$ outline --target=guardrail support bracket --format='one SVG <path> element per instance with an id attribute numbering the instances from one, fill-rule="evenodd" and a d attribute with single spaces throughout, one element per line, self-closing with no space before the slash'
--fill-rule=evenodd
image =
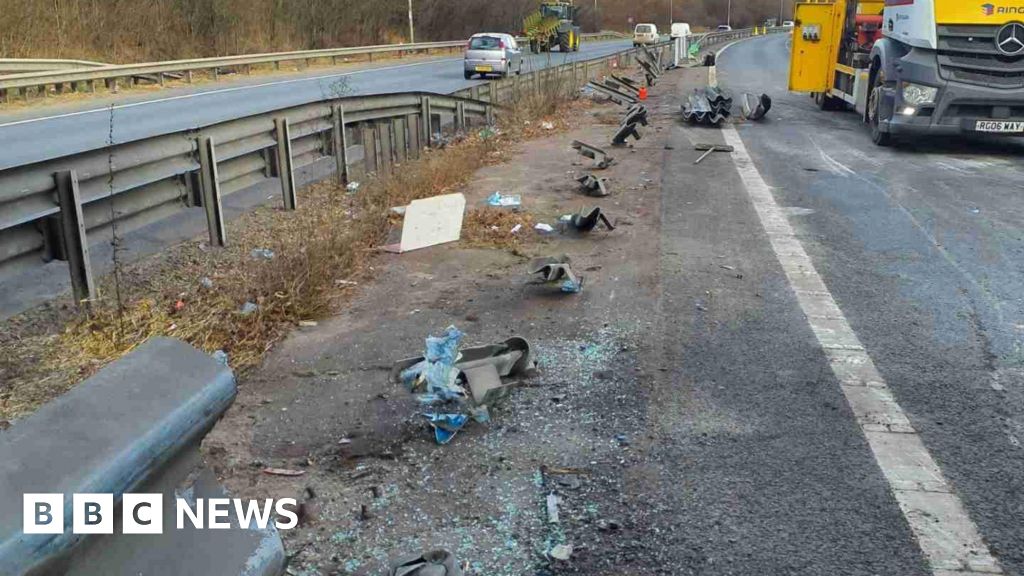
<path id="1" fill-rule="evenodd" d="M 275 118 L 275 127 L 277 143 L 277 151 L 278 175 L 281 182 L 285 210 L 296 210 L 297 202 L 292 151 L 292 145 L 290 137 L 290 128 L 287 118 Z"/>
<path id="2" fill-rule="evenodd" d="M 336 165 L 336 179 L 339 184 L 346 184 L 348 181 L 348 169 L 347 140 L 345 124 L 344 107 L 339 104 L 333 106 L 332 115 L 333 124 L 332 143 L 334 150 Z"/>
<path id="3" fill-rule="evenodd" d="M 96 292 L 92 271 L 85 224 L 82 209 L 77 174 L 73 169 L 54 173 L 60 212 L 60 232 L 64 255 L 69 265 L 72 289 L 75 301 L 81 306 L 88 307 L 90 301 L 95 300 Z"/>
<path id="4" fill-rule="evenodd" d="M 210 137 L 203 137 L 197 141 L 200 163 L 201 200 L 207 216 L 210 244 L 222 247 L 227 244 L 226 231 L 224 222 L 214 140 Z"/>

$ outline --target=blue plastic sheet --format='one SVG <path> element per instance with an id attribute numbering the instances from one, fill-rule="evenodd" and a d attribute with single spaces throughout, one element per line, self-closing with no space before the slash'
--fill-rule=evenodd
<path id="1" fill-rule="evenodd" d="M 461 430 L 469 419 L 468 415 L 460 414 L 437 414 L 427 413 L 423 415 L 427 417 L 434 430 L 436 443 L 443 445 L 449 443 L 459 430 Z"/>
<path id="2" fill-rule="evenodd" d="M 435 395 L 442 400 L 457 399 L 465 396 L 465 390 L 455 383 L 458 373 L 454 366 L 459 356 L 459 346 L 464 334 L 453 326 L 449 326 L 441 337 L 427 337 L 424 360 L 403 371 L 400 376 L 403 383 L 413 392 L 421 390 L 427 394 Z"/>

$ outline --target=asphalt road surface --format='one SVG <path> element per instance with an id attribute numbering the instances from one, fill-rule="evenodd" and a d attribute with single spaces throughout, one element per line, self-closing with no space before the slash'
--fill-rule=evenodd
<path id="1" fill-rule="evenodd" d="M 113 138 L 115 142 L 127 142 L 151 136 L 195 128 L 239 117 L 305 104 L 326 98 L 412 91 L 448 93 L 484 82 L 480 79 L 466 80 L 463 76 L 462 57 L 458 56 L 421 62 L 388 64 L 363 70 L 328 74 L 302 74 L 295 77 L 236 81 L 191 88 L 167 90 L 154 94 L 130 97 L 114 105 Z M 72 106 L 34 111 L 24 114 L 0 116 L 0 142 L 13 143 L 0 149 L 0 170 L 106 146 L 109 140 L 111 127 L 111 107 L 87 101 Z M 526 56 L 523 71 L 604 56 L 630 47 L 630 41 L 583 43 L 579 52 L 564 54 L 557 52 Z"/>
<path id="2" fill-rule="evenodd" d="M 952 488 L 1006 574 L 1024 574 L 1024 361 L 1024 246 L 1022 187 L 1024 146 L 1020 139 L 971 138 L 906 141 L 891 149 L 875 147 L 856 113 L 820 112 L 808 96 L 787 93 L 788 55 L 785 37 L 769 37 L 737 43 L 720 55 L 718 83 L 736 92 L 767 92 L 775 101 L 767 122 L 735 127 L 746 149 L 838 306 Z M 915 569 L 893 566 L 899 555 L 880 560 L 880 574 L 912 574 Z M 803 470 L 833 479 L 844 471 Z M 874 511 L 863 508 L 865 519 Z"/>

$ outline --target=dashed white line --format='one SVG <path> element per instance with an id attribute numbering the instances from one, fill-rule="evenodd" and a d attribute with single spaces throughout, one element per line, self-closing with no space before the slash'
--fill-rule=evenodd
<path id="1" fill-rule="evenodd" d="M 935 576 L 1003 574 L 998 561 L 992 556 L 961 501 L 930 454 L 833 298 L 749 155 L 740 136 L 733 126 L 727 125 L 723 131 L 726 143 L 734 147 L 733 161 L 777 257 L 812 329 L 825 353 L 847 401 L 890 488 Z"/>

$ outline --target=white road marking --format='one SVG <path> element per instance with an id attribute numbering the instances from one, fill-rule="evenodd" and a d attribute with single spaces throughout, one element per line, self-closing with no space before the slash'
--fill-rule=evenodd
<path id="1" fill-rule="evenodd" d="M 930 454 L 833 298 L 774 197 L 750 157 L 739 134 L 732 125 L 726 125 L 723 132 L 726 143 L 734 147 L 733 160 L 775 253 L 818 340 L 880 468 L 884 475 L 935 576 L 982 574 L 1003 574 L 1001 567 L 988 549 L 962 503 Z"/>
<path id="2" fill-rule="evenodd" d="M 302 82 L 338 78 L 362 73 L 393 70 L 411 67 L 447 62 L 460 61 L 462 58 L 448 58 L 386 67 L 372 68 L 337 74 L 300 78 L 212 90 L 113 106 L 113 111 L 158 103 L 233 92 L 270 86 L 283 85 Z M 72 117 L 96 113 L 107 113 L 112 109 L 109 107 L 100 108 L 29 119 L 0 124 L 1 128 L 60 118 Z"/>

